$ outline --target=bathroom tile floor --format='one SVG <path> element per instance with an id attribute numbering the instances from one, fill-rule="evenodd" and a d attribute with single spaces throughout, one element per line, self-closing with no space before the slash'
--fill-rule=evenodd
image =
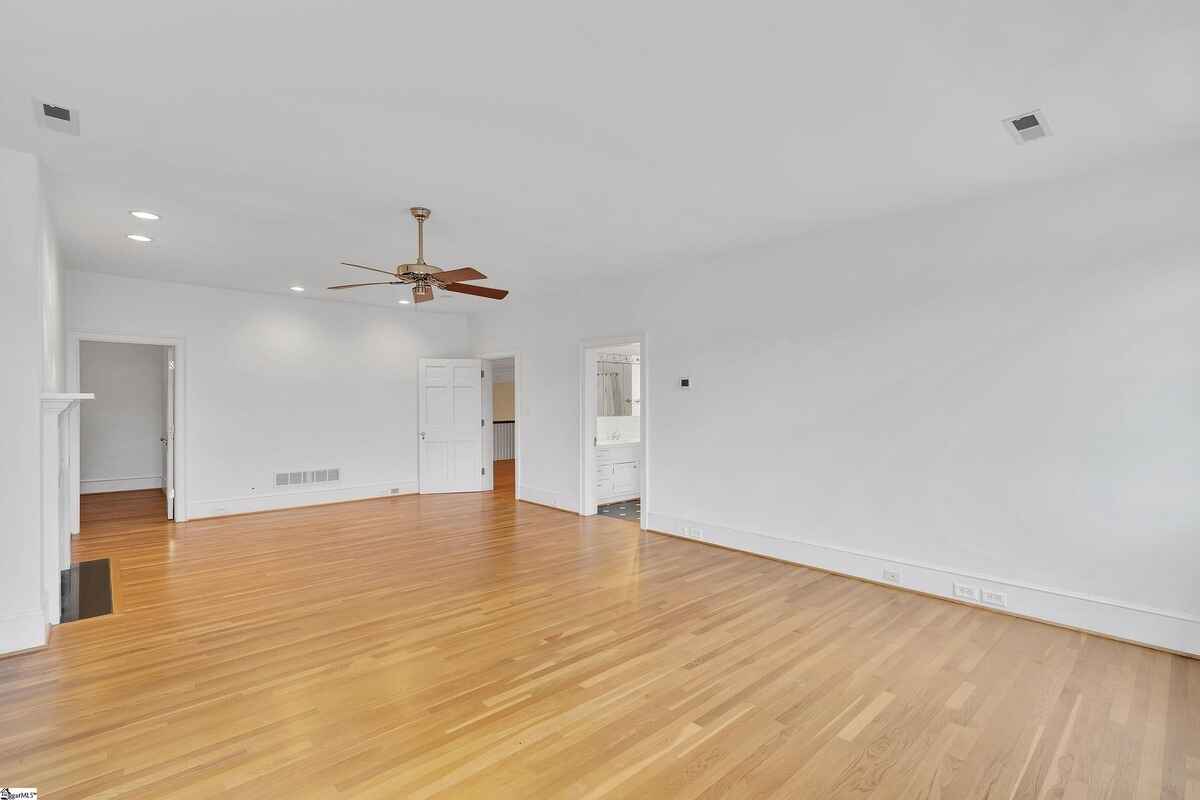
<path id="1" fill-rule="evenodd" d="M 636 523 L 640 523 L 640 498 L 633 498 L 635 499 L 600 505 L 596 508 L 598 514 L 617 518 L 630 521 Z"/>

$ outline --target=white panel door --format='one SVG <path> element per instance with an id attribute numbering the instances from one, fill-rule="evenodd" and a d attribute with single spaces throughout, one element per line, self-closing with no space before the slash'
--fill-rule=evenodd
<path id="1" fill-rule="evenodd" d="M 483 490 L 483 393 L 482 362 L 478 359 L 421 359 L 419 363 L 419 463 L 420 493 L 471 492 Z"/>

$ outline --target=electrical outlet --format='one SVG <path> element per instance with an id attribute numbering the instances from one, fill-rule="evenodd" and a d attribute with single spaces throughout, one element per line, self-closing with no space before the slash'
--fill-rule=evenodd
<path id="1" fill-rule="evenodd" d="M 684 531 L 685 535 L 692 538 L 703 539 L 704 536 L 701 528 L 696 526 L 685 526 Z"/>
<path id="2" fill-rule="evenodd" d="M 399 495 L 401 490 L 398 487 L 389 489 L 389 494 L 392 495 Z"/>
<path id="3" fill-rule="evenodd" d="M 228 512 L 228 507 L 224 506 L 215 507 L 214 512 L 217 514 L 224 514 Z"/>
<path id="4" fill-rule="evenodd" d="M 955 582 L 953 585 L 953 593 L 955 598 L 966 600 L 973 602 L 979 602 L 979 591 L 977 587 L 962 584 Z"/>
<path id="5" fill-rule="evenodd" d="M 1007 598 L 1005 593 L 994 591 L 993 590 L 983 589 L 981 593 L 982 603 L 1002 608 L 1007 606 Z"/>
<path id="6" fill-rule="evenodd" d="M 901 583 L 901 572 L 899 568 L 891 567 L 884 567 L 882 574 L 883 580 L 889 582 L 897 584 Z"/>

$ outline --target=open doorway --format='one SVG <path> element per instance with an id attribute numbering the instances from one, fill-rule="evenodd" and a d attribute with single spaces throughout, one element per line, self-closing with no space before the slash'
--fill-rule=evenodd
<path id="1" fill-rule="evenodd" d="M 490 390 L 490 436 L 493 483 L 493 491 L 500 496 L 515 498 L 516 486 L 516 382 L 515 359 L 512 355 L 491 359 L 485 359 L 485 369 L 491 375 Z"/>
<path id="2" fill-rule="evenodd" d="M 79 483 L 83 518 L 98 515 L 108 520 L 122 515 L 174 519 L 175 439 L 174 379 L 175 355 L 173 346 L 147 343 L 81 340 L 78 351 L 79 383 L 97 397 L 79 412 Z"/>
<path id="3" fill-rule="evenodd" d="M 161 476 L 162 486 L 146 490 L 148 500 L 158 504 L 153 515 L 184 523 L 188 517 L 186 434 L 186 342 L 182 338 L 84 332 L 71 332 L 67 352 L 68 363 L 67 376 L 68 392 L 91 392 L 98 399 L 103 396 L 85 387 L 97 380 L 104 386 L 110 379 L 102 372 L 94 376 L 90 370 L 85 380 L 83 369 L 83 348 L 98 344 L 115 346 L 128 345 L 155 346 L 161 360 L 158 364 L 163 373 L 166 396 L 165 420 L 153 438 L 159 453 L 158 470 L 151 466 L 143 475 Z M 83 483 L 82 407 L 78 403 L 69 413 L 69 434 L 67 528 L 72 536 L 81 533 L 83 493 L 95 495 L 122 488 L 121 484 Z M 140 476 L 131 474 L 111 476 L 118 478 Z M 161 500 L 154 496 L 153 491 L 161 494 Z M 113 392 L 101 390 L 111 398 Z M 107 478 L 93 474 L 89 478 Z"/>
<path id="4" fill-rule="evenodd" d="M 584 342 L 581 362 L 583 373 L 582 455 L 582 515 L 598 514 L 634 523 L 644 528 L 645 460 L 645 439 L 643 342 L 638 338 Z"/>

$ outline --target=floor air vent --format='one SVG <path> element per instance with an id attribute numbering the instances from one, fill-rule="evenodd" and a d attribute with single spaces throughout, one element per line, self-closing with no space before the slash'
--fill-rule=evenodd
<path id="1" fill-rule="evenodd" d="M 340 481 L 340 468 L 326 468 L 316 470 L 280 472 L 274 473 L 274 484 L 276 488 L 282 487 L 306 485 L 310 484 L 335 482 Z"/>

